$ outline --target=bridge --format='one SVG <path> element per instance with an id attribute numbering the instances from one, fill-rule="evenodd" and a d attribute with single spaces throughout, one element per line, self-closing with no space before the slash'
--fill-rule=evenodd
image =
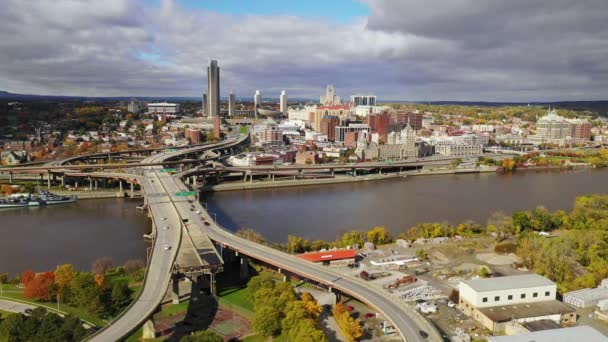
<path id="1" fill-rule="evenodd" d="M 216 164 L 199 166 L 191 171 L 184 171 L 174 175 L 164 171 L 164 166 L 175 165 L 191 166 L 205 164 L 230 152 L 249 141 L 249 136 L 230 138 L 221 142 L 155 154 L 144 159 L 137 165 L 125 164 L 119 166 L 134 171 L 130 173 L 108 172 L 101 164 L 81 165 L 64 165 L 63 161 L 50 165 L 27 167 L 28 172 L 72 172 L 79 176 L 117 177 L 141 185 L 145 203 L 153 223 L 152 240 L 143 287 L 132 303 L 108 325 L 89 337 L 90 341 L 114 341 L 124 339 L 150 318 L 157 310 L 171 284 L 174 302 L 179 301 L 178 277 L 185 276 L 195 281 L 208 276 L 211 292 L 215 293 L 215 275 L 223 270 L 223 258 L 215 246 L 221 246 L 221 250 L 232 249 L 241 259 L 242 265 L 246 265 L 246 258 L 253 258 L 276 268 L 285 275 L 292 274 L 327 287 L 330 291 L 348 295 L 363 302 L 382 315 L 394 326 L 402 338 L 407 341 L 440 341 L 441 337 L 432 324 L 398 299 L 368 284 L 361 279 L 339 273 L 329 268 L 293 256 L 264 245 L 258 244 L 235 235 L 217 224 L 194 196 L 182 196 L 191 193 L 187 183 L 191 183 L 190 178 L 200 173 L 217 171 L 228 172 L 244 172 L 242 168 L 220 167 Z M 406 167 L 423 161 L 404 162 L 394 163 L 370 163 L 334 165 L 329 169 L 339 170 Z M 285 172 L 297 170 L 318 171 L 330 168 L 326 165 L 290 166 L 282 168 Z M 254 167 L 254 171 L 271 172 L 275 167 Z M 427 332 L 429 336 L 426 340 L 420 336 L 419 330 Z"/>

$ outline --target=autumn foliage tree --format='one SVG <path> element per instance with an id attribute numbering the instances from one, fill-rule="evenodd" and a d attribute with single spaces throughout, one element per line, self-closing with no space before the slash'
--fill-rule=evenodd
<path id="1" fill-rule="evenodd" d="M 30 282 L 34 279 L 35 275 L 35 273 L 31 270 L 27 270 L 23 272 L 22 271 L 21 280 L 22 284 L 27 287 Z"/>
<path id="2" fill-rule="evenodd" d="M 51 291 L 53 287 L 55 279 L 55 276 L 53 272 L 43 272 L 35 275 L 33 279 L 27 283 L 24 292 L 24 296 L 27 298 L 35 299 L 43 301 L 49 301 L 51 298 Z"/>
<path id="3" fill-rule="evenodd" d="M 351 342 L 356 341 L 363 337 L 363 329 L 359 321 L 351 316 L 345 305 L 341 303 L 337 303 L 334 307 L 333 311 L 333 315 L 336 322 L 347 341 Z"/>

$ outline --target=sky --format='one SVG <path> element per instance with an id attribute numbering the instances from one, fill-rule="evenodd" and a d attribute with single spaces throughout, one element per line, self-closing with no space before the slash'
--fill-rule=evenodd
<path id="1" fill-rule="evenodd" d="M 224 97 L 232 90 L 241 98 L 250 97 L 260 88 L 264 97 L 275 98 L 285 89 L 291 98 L 319 98 L 327 84 L 333 84 L 338 95 L 346 97 L 356 93 L 374 93 L 381 100 L 440 101 L 517 101 L 608 100 L 608 3 L 604 0 L 305 0 L 27 0 L 0 0 L 0 90 L 33 94 L 94 96 L 199 96 L 206 89 L 206 66 L 211 58 L 218 60 L 221 70 L 221 93 Z"/>

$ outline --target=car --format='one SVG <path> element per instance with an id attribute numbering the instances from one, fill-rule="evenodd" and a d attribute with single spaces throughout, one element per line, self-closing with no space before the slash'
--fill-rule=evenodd
<path id="1" fill-rule="evenodd" d="M 429 334 L 428 336 L 428 333 L 422 330 L 419 330 L 419 333 L 420 337 L 425 338 L 425 339 L 428 338 Z"/>
<path id="2" fill-rule="evenodd" d="M 196 214 L 200 214 L 201 212 L 202 211 L 198 210 L 197 209 Z"/>
<path id="3" fill-rule="evenodd" d="M 170 250 L 171 248 L 171 246 L 169 245 L 165 245 L 164 248 L 164 250 Z"/>
<path id="4" fill-rule="evenodd" d="M 371 313 L 366 313 L 365 316 L 365 318 L 372 318 L 376 316 L 376 314 L 369 312 Z"/>
<path id="5" fill-rule="evenodd" d="M 161 220 L 163 221 L 167 220 L 167 217 L 162 217 Z"/>
<path id="6" fill-rule="evenodd" d="M 450 301 L 447 303 L 448 307 L 452 308 L 455 307 L 455 303 L 452 301 Z"/>
<path id="7" fill-rule="evenodd" d="M 350 312 L 352 312 L 354 309 L 354 307 L 352 306 L 347 306 L 347 310 Z"/>
<path id="8" fill-rule="evenodd" d="M 163 228 L 164 230 L 168 230 L 170 227 L 167 225 L 166 224 Z"/>

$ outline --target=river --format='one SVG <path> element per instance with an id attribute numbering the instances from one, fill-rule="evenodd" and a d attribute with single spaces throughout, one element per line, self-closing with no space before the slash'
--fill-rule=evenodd
<path id="1" fill-rule="evenodd" d="M 298 235 L 311 239 L 333 240 L 344 231 L 352 229 L 365 230 L 377 225 L 386 227 L 394 234 L 404 231 L 416 223 L 444 221 L 456 223 L 469 219 L 485 224 L 492 212 L 501 211 L 509 214 L 515 211 L 532 209 L 541 204 L 550 210 L 562 209 L 571 210 L 575 196 L 583 194 L 608 192 L 608 170 L 582 170 L 563 172 L 519 172 L 507 175 L 483 174 L 426 176 L 371 182 L 228 192 L 206 193 L 201 196 L 222 225 L 235 231 L 241 227 L 254 228 L 272 242 L 284 242 L 289 234 Z M 116 266 L 130 259 L 145 259 L 145 252 L 148 245 L 141 236 L 150 229 L 150 222 L 145 213 L 135 211 L 135 206 L 142 202 L 119 199 L 99 200 L 81 200 L 74 204 L 35 208 L 0 210 L 0 272 L 8 272 L 13 275 L 27 269 L 38 271 L 49 270 L 62 263 L 71 263 L 81 270 L 89 270 L 95 259 L 106 256 L 112 258 Z"/>
<path id="2" fill-rule="evenodd" d="M 289 234 L 303 236 L 310 239 L 333 240 L 346 230 L 366 230 L 376 226 L 384 226 L 395 235 L 406 230 L 417 223 L 446 221 L 455 224 L 470 219 L 484 225 L 492 213 L 500 211 L 509 214 L 519 210 L 529 210 L 541 205 L 550 210 L 571 210 L 576 196 L 584 194 L 608 192 L 608 170 L 584 170 L 555 172 L 539 171 L 518 172 L 500 175 L 494 173 L 426 176 L 371 182 L 288 188 L 209 193 L 204 195 L 203 201 L 207 201 L 209 210 L 216 213 L 219 223 L 232 230 L 237 230 L 242 227 L 254 228 L 272 242 L 284 242 Z"/>
<path id="3" fill-rule="evenodd" d="M 70 263 L 80 270 L 90 270 L 92 264 L 98 257 L 111 257 L 115 265 L 119 265 L 130 259 L 138 259 L 145 260 L 147 245 L 142 236 L 145 232 L 150 230 L 150 222 L 145 213 L 136 211 L 135 207 L 142 202 L 120 199 L 102 199 L 98 200 L 80 200 L 72 204 L 33 208 L 5 209 L 0 210 L 0 273 L 5 272 L 14 275 L 30 268 L 36 272 L 54 269 L 57 264 Z"/>

